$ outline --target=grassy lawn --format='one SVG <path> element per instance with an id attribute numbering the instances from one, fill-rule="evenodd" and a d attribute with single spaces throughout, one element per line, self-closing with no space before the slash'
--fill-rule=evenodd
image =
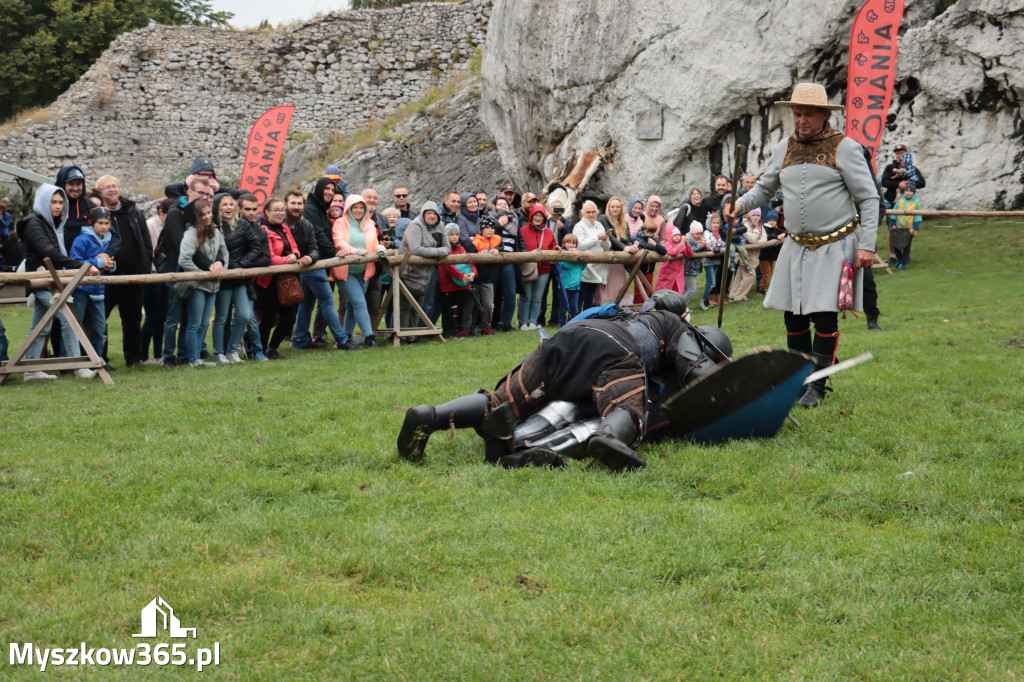
<path id="1" fill-rule="evenodd" d="M 4 426 L 0 440 L 0 679 L 39 674 L 8 663 L 10 641 L 44 647 L 131 647 L 146 640 L 137 639 L 141 609 L 159 594 L 172 605 L 183 626 L 199 629 L 188 649 L 220 642 L 220 664 L 205 673 L 236 679 L 686 679 L 716 677 L 836 679 L 1018 679 L 1024 675 L 1024 397 L 1024 249 L 1020 222 L 929 221 L 914 247 L 914 262 L 904 273 L 877 273 L 884 334 L 867 332 L 863 318 L 841 321 L 840 357 L 872 352 L 876 360 L 839 374 L 824 407 L 796 414 L 803 427 L 787 423 L 776 439 L 702 448 L 674 440 L 642 447 L 649 468 L 623 476 L 573 461 L 567 470 L 505 471 L 482 463 L 482 446 L 472 431 L 433 435 L 422 466 L 399 461 L 393 445 L 406 407 L 490 387 L 537 344 L 532 331 L 355 353 L 284 350 L 287 361 L 203 369 L 126 369 L 115 351 L 115 387 L 71 378 L 0 386 Z M 762 309 L 757 300 L 728 306 L 724 325 L 738 350 L 784 343 L 781 313 Z M 137 667 L 63 668 L 65 677 L 135 678 Z M 29 309 L 2 309 L 13 347 L 26 338 Z M 181 675 L 175 667 L 148 667 L 146 676 Z M 695 323 L 714 324 L 710 311 L 695 314 Z M 115 321 L 111 348 L 121 347 Z"/>

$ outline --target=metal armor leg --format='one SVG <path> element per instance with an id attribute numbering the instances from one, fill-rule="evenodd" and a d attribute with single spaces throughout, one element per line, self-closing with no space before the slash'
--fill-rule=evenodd
<path id="1" fill-rule="evenodd" d="M 500 461 L 505 468 L 517 468 L 531 464 L 561 467 L 565 465 L 564 456 L 579 459 L 586 457 L 586 444 L 598 430 L 601 420 L 596 418 L 583 421 L 576 422 L 533 443 L 530 448 L 502 457 Z"/>
<path id="2" fill-rule="evenodd" d="M 552 401 L 546 405 L 539 411 L 530 416 L 514 429 L 514 449 L 520 449 L 533 446 L 540 439 L 576 421 L 580 411 L 576 404 L 566 401 Z"/>

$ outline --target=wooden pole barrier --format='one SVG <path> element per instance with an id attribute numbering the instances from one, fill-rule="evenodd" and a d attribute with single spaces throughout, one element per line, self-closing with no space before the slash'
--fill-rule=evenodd
<path id="1" fill-rule="evenodd" d="M 478 264 L 496 264 L 536 262 L 569 262 L 635 265 L 643 250 L 635 254 L 620 252 L 537 251 L 490 254 L 462 254 L 436 259 L 405 254 L 398 256 L 392 251 L 384 259 L 390 267 L 407 264 L 426 265 L 469 263 Z M 286 265 L 257 268 L 226 270 L 223 279 L 238 279 L 286 273 L 295 273 L 358 263 L 381 262 L 380 258 L 375 255 L 355 256 L 322 260 L 308 266 Z M 83 279 L 82 285 L 132 285 L 189 281 L 201 281 L 213 279 L 208 272 L 177 272 L 151 274 L 90 276 Z M 42 288 L 52 283 L 46 271 L 23 273 L 0 273 L 0 283 L 29 283 L 32 288 Z M 652 263 L 679 260 L 684 256 L 661 256 L 652 252 L 647 254 L 645 262 Z M 782 239 L 746 247 L 749 251 L 782 244 Z M 63 283 L 69 281 L 77 271 L 57 271 Z M 713 252 L 699 252 L 694 257 L 721 257 Z"/>
<path id="2" fill-rule="evenodd" d="M 717 322 L 717 327 L 722 328 L 725 303 L 728 295 L 727 283 L 728 283 L 730 247 L 733 234 L 733 223 L 729 223 L 726 235 L 725 246 L 721 276 L 719 287 L 719 306 Z M 730 199 L 730 212 L 735 212 L 736 201 L 740 185 L 740 158 L 744 145 L 737 144 L 735 148 L 735 159 L 733 181 L 733 187 Z M 738 217 L 735 223 L 739 223 Z"/>

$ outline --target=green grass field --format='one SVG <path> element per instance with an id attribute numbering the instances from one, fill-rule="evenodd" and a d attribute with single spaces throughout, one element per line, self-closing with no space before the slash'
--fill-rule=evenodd
<path id="1" fill-rule="evenodd" d="M 880 679 L 1020 679 L 1024 674 L 1024 300 L 1022 223 L 929 221 L 915 244 L 911 268 L 891 275 L 876 271 L 885 333 L 868 333 L 863 318 L 841 321 L 840 357 L 872 352 L 876 360 L 839 374 L 823 408 L 800 411 L 775 439 L 699 448 L 674 440 L 642 447 L 649 468 L 621 476 L 575 461 L 565 470 L 503 470 L 482 463 L 482 446 L 472 431 L 434 434 L 421 466 L 399 460 L 394 445 L 405 408 L 489 387 L 537 344 L 533 331 L 354 353 L 284 350 L 287 361 L 193 370 L 155 367 L 128 372 L 114 350 L 115 386 L 71 378 L 0 386 L 4 426 L 0 440 L 0 678 L 38 675 L 38 667 L 9 664 L 9 643 L 33 642 L 38 647 L 126 647 L 175 639 L 139 640 L 140 610 L 159 594 L 172 605 L 183 626 L 199 629 L 188 650 L 220 643 L 220 664 L 204 672 L 233 679 Z M 728 306 L 724 325 L 738 350 L 785 343 L 780 313 L 762 309 L 759 300 Z M 144 672 L 136 667 L 48 668 L 67 677 L 130 678 Z M 25 339 L 30 310 L 1 310 L 13 346 Z M 148 666 L 147 676 L 181 675 L 179 668 Z M 696 323 L 714 324 L 710 311 L 694 314 Z M 111 348 L 121 346 L 115 321 Z"/>

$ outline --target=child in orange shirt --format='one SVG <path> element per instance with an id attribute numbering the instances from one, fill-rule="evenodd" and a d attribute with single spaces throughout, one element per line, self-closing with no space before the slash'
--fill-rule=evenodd
<path id="1" fill-rule="evenodd" d="M 472 291 L 475 303 L 479 310 L 479 328 L 475 327 L 470 331 L 471 335 L 487 335 L 494 334 L 492 325 L 494 285 L 497 279 L 500 265 L 491 264 L 480 264 L 477 268 L 478 274 L 472 285 Z M 497 222 L 489 215 L 484 215 L 479 222 L 480 234 L 473 236 L 473 243 L 478 253 L 498 253 L 501 245 L 501 237 L 496 235 Z"/>

